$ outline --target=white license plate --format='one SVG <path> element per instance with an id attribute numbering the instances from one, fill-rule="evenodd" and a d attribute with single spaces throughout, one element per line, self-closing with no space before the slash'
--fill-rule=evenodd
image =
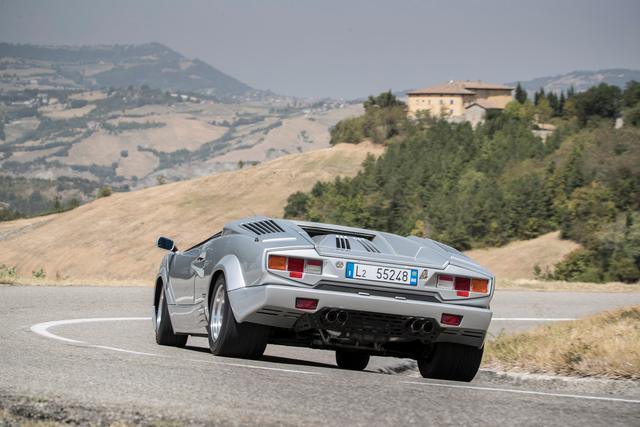
<path id="1" fill-rule="evenodd" d="M 347 262 L 346 266 L 345 277 L 349 279 L 355 279 L 377 281 L 383 282 L 403 284 L 412 286 L 416 286 L 418 281 L 418 270 L 373 265 Z"/>

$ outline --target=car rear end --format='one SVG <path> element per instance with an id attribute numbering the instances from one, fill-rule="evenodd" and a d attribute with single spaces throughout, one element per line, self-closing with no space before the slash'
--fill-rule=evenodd
<path id="1" fill-rule="evenodd" d="M 290 331 L 280 335 L 293 341 L 300 339 L 314 347 L 341 349 L 356 349 L 374 354 L 419 358 L 424 357 L 439 343 L 452 343 L 481 349 L 491 318 L 490 304 L 495 281 L 491 274 L 457 251 L 433 241 L 345 227 L 279 220 L 269 227 L 257 220 L 244 227 L 254 232 L 256 241 L 264 245 L 261 277 L 248 286 L 228 292 L 237 321 L 263 324 Z"/>

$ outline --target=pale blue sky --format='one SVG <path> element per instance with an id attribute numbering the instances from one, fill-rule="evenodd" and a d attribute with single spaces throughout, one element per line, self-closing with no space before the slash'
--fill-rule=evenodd
<path id="1" fill-rule="evenodd" d="M 189 57 L 198 57 L 254 87 L 297 96 L 331 96 L 358 97 L 388 89 L 399 90 L 427 85 L 451 79 L 480 79 L 499 82 L 522 80 L 580 69 L 640 68 L 640 0 L 552 0 L 518 1 L 512 0 L 372 1 L 327 0 L 313 1 L 195 1 L 123 0 L 101 1 L 79 0 L 36 1 L 30 0 L 0 0 L 0 41 L 45 44 L 97 44 L 161 42 Z"/>

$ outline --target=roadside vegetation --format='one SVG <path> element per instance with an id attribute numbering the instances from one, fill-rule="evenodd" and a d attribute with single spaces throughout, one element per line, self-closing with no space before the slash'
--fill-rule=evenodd
<path id="1" fill-rule="evenodd" d="M 467 123 L 451 123 L 421 115 L 414 120 L 406 118 L 404 107 L 390 92 L 366 100 L 364 116 L 338 123 L 332 133 L 332 142 L 355 142 L 363 137 L 389 146 L 379 159 L 368 158 L 355 178 L 338 178 L 330 182 L 318 182 L 309 193 L 292 193 L 285 209 L 285 217 L 346 224 L 407 235 L 428 236 L 463 250 L 504 244 L 514 240 L 530 239 L 560 228 L 563 238 L 573 240 L 583 245 L 552 271 L 538 273 L 548 279 L 590 282 L 616 281 L 634 284 L 640 279 L 640 129 L 630 120 L 620 129 L 613 128 L 616 117 L 627 116 L 640 107 L 640 82 L 629 82 L 624 90 L 603 84 L 581 93 L 553 94 L 537 93 L 532 104 L 522 90 L 504 112 L 492 115 L 474 129 Z M 555 125 L 556 129 L 545 141 L 533 134 L 542 116 Z"/>
<path id="2" fill-rule="evenodd" d="M 485 367 L 502 371 L 517 371 L 587 377 L 602 377 L 640 380 L 640 306 L 632 306 L 573 321 L 555 323 L 526 332 L 499 336 L 493 340 L 487 341 L 483 363 Z"/>

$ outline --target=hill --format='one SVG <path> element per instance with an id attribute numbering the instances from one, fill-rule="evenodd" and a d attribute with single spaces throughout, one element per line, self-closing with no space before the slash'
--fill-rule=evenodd
<path id="1" fill-rule="evenodd" d="M 508 280 L 519 279 L 535 279 L 534 270 L 537 266 L 542 274 L 547 271 L 553 271 L 555 265 L 564 259 L 572 252 L 580 248 L 579 244 L 569 240 L 561 240 L 559 232 L 551 232 L 530 240 L 514 241 L 502 247 L 477 249 L 471 250 L 465 253 L 495 274 L 499 281 L 504 279 Z"/>
<path id="2" fill-rule="evenodd" d="M 568 73 L 552 76 L 541 77 L 525 81 L 519 81 L 523 88 L 531 94 L 536 91 L 542 88 L 547 92 L 565 92 L 572 87 L 577 91 L 581 92 L 586 90 L 601 83 L 617 86 L 623 88 L 627 82 L 633 80 L 640 81 L 640 70 L 624 69 L 604 69 L 595 71 L 573 71 Z M 511 83 L 514 87 L 516 82 Z"/>
<path id="3" fill-rule="evenodd" d="M 165 92 L 147 87 L 132 87 L 112 90 L 25 90 L 0 94 L 0 202 L 7 203 L 10 209 L 25 215 L 38 214 L 56 205 L 67 206 L 94 198 L 97 189 L 105 184 L 121 191 L 149 186 L 161 182 L 187 179 L 269 160 L 283 155 L 329 147 L 329 129 L 339 120 L 359 112 L 362 107 L 327 101 L 313 103 L 295 102 L 220 102 L 205 96 Z"/>
<path id="4" fill-rule="evenodd" d="M 187 247 L 214 233 L 227 221 L 257 214 L 281 216 L 287 198 L 293 191 L 308 191 L 317 179 L 332 179 L 337 176 L 354 176 L 368 153 L 381 154 L 382 147 L 364 143 L 359 145 L 342 144 L 328 149 L 287 156 L 258 166 L 197 179 L 158 186 L 134 192 L 113 194 L 64 213 L 42 217 L 0 223 L 0 264 L 17 267 L 18 275 L 30 276 L 32 271 L 42 268 L 49 278 L 81 280 L 120 280 L 151 281 L 163 255 L 162 251 L 154 249 L 156 236 L 165 235 L 174 238 L 180 247 Z"/>
<path id="5" fill-rule="evenodd" d="M 257 95 L 258 91 L 200 60 L 186 58 L 177 52 L 159 43 L 151 43 L 138 45 L 88 46 L 46 46 L 0 43 L 0 86 L 5 90 L 9 87 L 22 87 L 26 89 L 89 89 L 148 85 L 154 89 L 196 92 L 226 98 L 236 98 Z"/>

